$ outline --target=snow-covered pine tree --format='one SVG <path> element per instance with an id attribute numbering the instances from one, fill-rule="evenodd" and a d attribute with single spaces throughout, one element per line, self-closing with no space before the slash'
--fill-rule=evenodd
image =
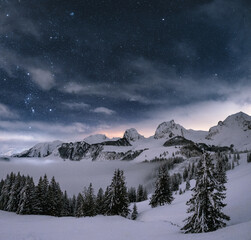
<path id="1" fill-rule="evenodd" d="M 10 191 L 15 180 L 15 176 L 16 177 L 14 173 L 12 171 L 9 175 L 8 173 L 5 180 L 4 179 L 4 184 L 3 184 L 0 196 L 0 209 L 3 210 L 7 210 L 7 205 L 9 200 L 10 192 Z"/>
<path id="2" fill-rule="evenodd" d="M 136 203 L 134 203 L 133 209 L 131 217 L 132 220 L 136 220 L 138 215 L 138 213 Z"/>
<path id="3" fill-rule="evenodd" d="M 189 207 L 187 212 L 193 214 L 186 219 L 185 218 L 186 225 L 181 229 L 188 233 L 195 233 L 208 232 L 213 231 L 226 226 L 225 220 L 229 220 L 230 218 L 222 212 L 222 208 L 227 205 L 222 202 L 225 198 L 224 189 L 221 183 L 216 179 L 211 157 L 208 153 L 203 154 L 202 164 L 199 164 L 199 166 L 196 178 L 196 186 L 192 189 L 193 193 L 192 198 L 186 203 Z"/>
<path id="4" fill-rule="evenodd" d="M 25 185 L 23 188 L 20 193 L 20 200 L 18 205 L 17 212 L 19 214 L 34 214 L 34 208 L 36 199 L 35 192 L 35 185 L 32 177 L 27 176 L 26 180 Z"/>
<path id="5" fill-rule="evenodd" d="M 116 171 L 115 169 L 114 175 L 112 179 L 112 181 L 105 196 L 105 208 L 106 206 L 105 213 L 107 215 L 119 215 L 125 217 L 129 214 L 130 211 L 129 206 L 129 200 L 128 196 L 127 191 L 124 174 L 122 170 L 117 169 Z"/>
<path id="6" fill-rule="evenodd" d="M 84 199 L 81 193 L 79 193 L 77 197 L 76 204 L 75 215 L 76 217 L 80 217 L 84 216 L 83 207 L 84 203 Z"/>
<path id="7" fill-rule="evenodd" d="M 151 198 L 151 200 L 149 204 L 153 207 L 157 207 L 158 205 L 171 204 L 171 203 L 173 200 L 172 192 L 170 188 L 170 179 L 167 171 L 165 167 L 163 166 L 162 165 L 159 169 L 158 176 L 155 185 L 155 191 Z"/>
<path id="8" fill-rule="evenodd" d="M 94 193 L 93 187 L 91 182 L 87 190 L 86 188 L 84 191 L 83 197 L 84 199 L 83 206 L 83 210 L 84 216 L 88 216 L 91 217 L 96 215 L 96 199 Z"/>

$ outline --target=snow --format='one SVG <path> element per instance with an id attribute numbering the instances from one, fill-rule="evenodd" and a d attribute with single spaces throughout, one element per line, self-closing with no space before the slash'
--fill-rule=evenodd
<path id="1" fill-rule="evenodd" d="M 60 218 L 47 216 L 23 216 L 8 212 L 0 211 L 0 240 L 67 240 L 71 239 L 78 240 L 82 239 L 103 240 L 128 240 L 164 240 L 168 239 L 177 240 L 213 240 L 217 239 L 226 240 L 237 240 L 235 239 L 247 240 L 251 240 L 251 192 L 249 191 L 251 179 L 251 163 L 247 163 L 246 158 L 246 154 L 241 154 L 240 165 L 227 172 L 228 176 L 226 206 L 224 212 L 231 217 L 227 227 L 214 232 L 199 234 L 184 234 L 180 231 L 180 227 L 184 225 L 183 221 L 187 216 L 186 211 L 187 207 L 185 203 L 191 197 L 191 191 L 188 191 L 181 195 L 174 195 L 175 199 L 172 204 L 159 207 L 152 209 L 149 205 L 149 200 L 137 204 L 139 215 L 136 221 L 129 220 L 118 216 L 108 217 L 101 216 L 81 218 L 65 217 Z M 45 162 L 37 160 L 33 164 L 27 160 L 19 163 L 15 160 L 0 163 L 0 178 L 12 169 L 25 171 L 25 169 L 32 175 L 38 176 L 41 172 L 48 171 L 49 174 L 60 172 L 58 181 L 70 182 L 69 189 L 74 188 L 81 181 L 81 171 L 83 175 L 82 180 L 86 180 L 93 175 L 93 179 L 98 178 L 99 174 L 103 174 L 99 180 L 106 179 L 105 175 L 109 176 L 110 182 L 112 175 L 110 175 L 112 168 L 117 168 L 116 162 L 57 162 L 53 160 Z M 154 167 L 150 164 L 137 164 L 128 162 L 124 164 L 126 180 L 131 179 L 135 183 L 146 176 L 141 173 L 139 178 L 135 173 L 144 170 L 149 172 L 148 166 Z M 180 188 L 185 189 L 185 182 Z M 192 187 L 196 181 L 191 181 Z M 71 173 L 67 175 L 67 169 Z"/>
<path id="2" fill-rule="evenodd" d="M 138 141 L 136 140 L 144 139 L 144 136 L 140 135 L 135 128 L 129 128 L 131 129 L 127 129 L 125 132 L 123 137 L 127 139 L 130 143 L 133 142 Z"/>
<path id="3" fill-rule="evenodd" d="M 102 142 L 111 140 L 105 135 L 103 134 L 94 134 L 96 135 L 91 135 L 85 138 L 84 137 L 84 141 L 88 143 L 89 144 L 101 143 Z"/>

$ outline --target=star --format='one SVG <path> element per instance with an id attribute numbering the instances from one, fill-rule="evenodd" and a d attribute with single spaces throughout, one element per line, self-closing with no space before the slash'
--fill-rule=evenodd
<path id="1" fill-rule="evenodd" d="M 76 13 L 72 12 L 71 11 L 70 16 L 74 16 L 75 14 Z"/>
<path id="2" fill-rule="evenodd" d="M 165 18 L 162 18 L 162 21 L 165 21 Z"/>
<path id="3" fill-rule="evenodd" d="M 50 108 L 49 111 L 50 112 L 54 111 Z"/>
<path id="4" fill-rule="evenodd" d="M 31 109 L 32 114 L 36 113 L 35 112 L 35 110 L 32 106 Z"/>

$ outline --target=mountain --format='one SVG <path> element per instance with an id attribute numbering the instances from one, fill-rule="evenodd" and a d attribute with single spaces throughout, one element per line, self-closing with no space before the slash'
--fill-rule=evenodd
<path id="1" fill-rule="evenodd" d="M 240 112 L 229 116 L 223 121 L 219 121 L 217 126 L 210 128 L 208 133 L 206 137 L 204 138 L 206 139 L 205 143 L 217 145 L 221 146 L 226 145 L 228 146 L 233 145 L 235 150 L 236 149 L 241 150 L 251 149 L 251 116 L 248 115 L 242 112 Z"/>
<path id="2" fill-rule="evenodd" d="M 96 135 L 91 135 L 85 138 L 84 139 L 85 142 L 89 144 L 101 143 L 102 142 L 111 140 L 105 135 L 103 134 L 94 134 Z"/>
<path id="3" fill-rule="evenodd" d="M 251 116 L 240 112 L 229 116 L 223 121 L 219 121 L 218 125 L 210 128 L 209 131 L 198 131 L 190 129 L 186 129 L 182 126 L 174 122 L 174 120 L 164 122 L 159 124 L 155 132 L 154 136 L 147 138 L 139 134 L 135 128 L 126 129 L 123 138 L 114 139 L 110 139 L 104 135 L 100 134 L 92 135 L 79 142 L 64 143 L 57 141 L 50 143 L 41 143 L 36 145 L 32 148 L 19 154 L 13 155 L 16 157 L 33 157 L 58 156 L 64 159 L 77 160 L 86 159 L 93 160 L 133 160 L 137 162 L 150 161 L 157 158 L 168 157 L 175 155 L 183 156 L 193 155 L 201 154 L 202 149 L 215 152 L 219 151 L 240 150 L 251 150 Z"/>
<path id="4" fill-rule="evenodd" d="M 180 136 L 184 137 L 184 133 L 186 130 L 185 128 L 180 125 L 175 123 L 174 120 L 172 120 L 168 122 L 164 122 L 159 125 L 156 130 L 154 136 L 155 139 L 167 138 L 171 138 L 175 136 Z"/>
<path id="5" fill-rule="evenodd" d="M 34 146 L 33 147 L 18 154 L 12 155 L 15 157 L 44 157 L 48 156 L 64 142 L 58 141 L 49 142 L 39 143 Z"/>
<path id="6" fill-rule="evenodd" d="M 128 142 L 133 142 L 144 139 L 144 136 L 140 135 L 135 128 L 129 128 L 131 129 L 127 129 L 124 134 L 123 138 L 127 139 Z"/>

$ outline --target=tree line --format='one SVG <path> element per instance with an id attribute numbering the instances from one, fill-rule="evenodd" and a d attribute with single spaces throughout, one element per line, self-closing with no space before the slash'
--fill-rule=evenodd
<path id="1" fill-rule="evenodd" d="M 84 188 L 83 192 L 78 194 L 77 196 L 69 197 L 66 191 L 62 191 L 59 184 L 54 177 L 49 181 L 46 175 L 40 177 L 37 185 L 35 185 L 32 177 L 22 175 L 19 173 L 16 174 L 12 172 L 4 179 L 0 180 L 0 210 L 15 212 L 18 214 L 30 214 L 59 216 L 73 216 L 77 217 L 88 216 L 94 216 L 99 214 L 108 215 L 116 215 L 127 216 L 130 212 L 129 207 L 130 203 L 143 201 L 147 199 L 147 189 L 140 184 L 137 189 L 132 187 L 128 190 L 126 186 L 124 174 L 122 170 L 117 169 L 114 173 L 111 183 L 106 189 L 105 192 L 101 187 L 98 191 L 97 195 L 94 194 L 94 190 L 92 184 Z"/>

